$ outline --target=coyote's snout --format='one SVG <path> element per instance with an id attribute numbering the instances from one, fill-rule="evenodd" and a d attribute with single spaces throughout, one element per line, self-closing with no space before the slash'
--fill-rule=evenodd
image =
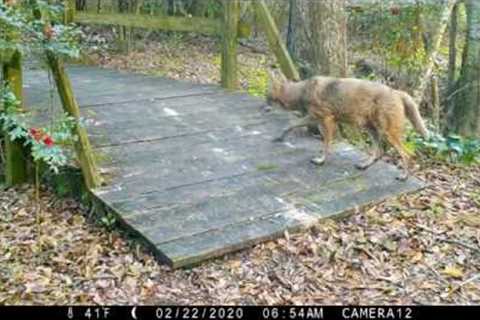
<path id="1" fill-rule="evenodd" d="M 290 82 L 283 78 L 279 80 L 272 77 L 270 88 L 267 94 L 267 104 L 277 103 L 286 110 L 301 110 L 307 115 L 297 123 L 285 129 L 281 135 L 275 141 L 282 141 L 292 129 L 318 123 L 324 139 L 324 151 L 321 156 L 313 158 L 312 162 L 318 165 L 324 164 L 329 154 L 331 142 L 335 135 L 337 122 L 343 122 L 366 129 L 372 139 L 373 145 L 373 151 L 370 158 L 355 166 L 360 169 L 365 169 L 371 166 L 384 155 L 380 143 L 383 138 L 389 142 L 399 153 L 402 159 L 403 172 L 399 179 L 404 180 L 408 178 L 410 154 L 402 143 L 405 122 L 405 118 L 409 119 L 415 128 L 422 136 L 426 137 L 428 133 L 417 107 L 411 96 L 404 92 L 393 89 L 385 85 L 369 81 L 349 78 L 316 77 L 300 82 Z"/>

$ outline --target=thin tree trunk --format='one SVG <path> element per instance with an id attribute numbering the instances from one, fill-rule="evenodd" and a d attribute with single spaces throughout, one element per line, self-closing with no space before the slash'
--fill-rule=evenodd
<path id="1" fill-rule="evenodd" d="M 465 0 L 467 16 L 467 34 L 466 45 L 464 49 L 461 73 L 456 87 L 455 106 L 450 121 L 453 125 L 453 129 L 462 135 L 480 137 L 480 1 L 476 0 Z"/>
<path id="2" fill-rule="evenodd" d="M 434 127 L 436 132 L 441 132 L 440 107 L 440 100 L 439 91 L 438 80 L 436 76 L 432 76 L 431 83 L 432 106 L 432 118 Z"/>
<path id="3" fill-rule="evenodd" d="M 447 0 L 446 4 L 437 27 L 436 28 L 437 31 L 433 37 L 431 43 L 430 52 L 427 52 L 427 62 L 423 72 L 419 76 L 416 82 L 416 88 L 413 93 L 413 97 L 417 103 L 420 103 L 423 99 L 424 94 L 432 75 L 441 41 L 448 25 L 449 19 L 452 13 L 453 8 L 457 0 Z"/>
<path id="4" fill-rule="evenodd" d="M 447 109 L 446 113 L 447 115 L 447 123 L 446 128 L 449 129 L 453 126 L 450 121 L 454 106 L 455 106 L 453 97 L 451 96 L 454 92 L 456 87 L 456 74 L 457 68 L 456 64 L 457 58 L 457 49 L 456 45 L 457 41 L 458 23 L 458 8 L 459 4 L 457 3 L 454 7 L 452 11 L 452 15 L 450 24 L 449 35 L 449 54 L 448 77 L 448 87 L 446 103 Z"/>

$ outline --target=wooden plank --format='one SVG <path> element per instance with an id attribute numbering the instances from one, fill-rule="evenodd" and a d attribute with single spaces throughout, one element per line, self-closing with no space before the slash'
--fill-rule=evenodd
<path id="1" fill-rule="evenodd" d="M 192 32 L 210 35 L 221 35 L 223 31 L 222 21 L 218 19 L 195 17 L 158 16 L 153 16 L 141 14 L 109 13 L 101 13 L 101 14 L 89 12 L 77 11 L 74 16 L 74 22 L 82 24 L 117 25 L 126 27 L 130 27 L 150 29 L 156 29 L 168 31 L 188 32 Z M 251 28 L 248 24 L 238 23 L 236 32 L 239 37 L 246 38 L 250 36 L 251 32 Z"/>
<path id="2" fill-rule="evenodd" d="M 83 112 L 90 114 L 99 120 L 103 120 L 113 114 L 118 114 L 108 122 L 112 123 L 115 120 L 122 120 L 126 119 L 136 121 L 142 121 L 154 118 L 156 120 L 160 118 L 180 118 L 188 116 L 195 116 L 201 118 L 200 113 L 204 113 L 205 117 L 209 117 L 211 113 L 220 116 L 236 117 L 240 120 L 244 118 L 252 118 L 247 115 L 265 118 L 266 114 L 262 112 L 262 107 L 264 103 L 247 95 L 233 95 L 209 93 L 210 94 L 191 95 L 178 97 L 152 98 L 140 100 L 101 105 L 87 106 L 83 107 Z M 269 116 L 276 113 L 268 113 Z"/>
<path id="3" fill-rule="evenodd" d="M 197 96 L 179 99 L 143 101 L 91 109 L 83 109 L 82 113 L 89 123 L 89 132 L 93 135 L 97 134 L 110 136 L 112 142 L 130 143 L 137 140 L 142 141 L 174 136 L 184 135 L 190 133 L 221 130 L 227 127 L 235 128 L 239 126 L 245 127 L 252 124 L 281 118 L 270 113 L 268 118 L 261 111 L 261 105 L 256 101 L 233 97 L 229 100 L 215 97 Z M 243 105 L 236 111 L 232 108 L 239 106 L 238 102 Z M 162 126 L 162 130 L 158 130 L 158 126 Z M 100 142 L 97 146 L 106 144 Z M 283 121 L 281 125 L 287 125 Z"/>
<path id="4" fill-rule="evenodd" d="M 281 38 L 277 27 L 273 18 L 270 13 L 266 4 L 263 0 L 254 1 L 255 10 L 258 20 L 265 32 L 269 45 L 271 49 L 275 55 L 282 71 L 287 78 L 296 81 L 300 80 L 300 76 L 286 47 Z"/>
<path id="5" fill-rule="evenodd" d="M 256 128 L 261 129 L 262 125 L 268 123 L 268 119 L 263 119 L 253 116 L 248 117 L 246 114 L 244 123 L 240 123 L 234 118 L 228 118 L 223 122 L 210 126 L 215 122 L 211 119 L 203 118 L 194 115 L 181 117 L 172 117 L 158 118 L 158 123 L 153 120 L 145 121 L 145 127 L 139 127 L 137 121 L 121 121 L 125 128 L 116 127 L 112 124 L 107 124 L 97 121 L 87 127 L 97 149 L 111 146 L 128 145 L 141 142 L 152 142 L 162 140 L 168 140 L 181 137 L 192 137 L 198 135 L 204 135 L 217 136 L 223 132 L 228 131 L 229 126 L 235 130 L 252 130 L 253 134 L 258 134 Z M 163 130 L 159 130 L 157 126 L 151 125 L 155 123 L 166 125 Z M 213 113 L 209 114 L 214 119 L 220 118 Z M 188 120 L 192 121 L 190 123 L 182 120 Z M 282 123 L 288 124 L 284 120 Z"/>
<path id="6" fill-rule="evenodd" d="M 159 101 L 131 104 L 122 107 L 122 111 L 111 112 L 112 108 L 86 109 L 81 113 L 87 119 L 88 129 L 97 147 L 102 147 L 123 144 L 131 144 L 135 142 L 140 142 L 169 139 L 187 135 L 192 136 L 210 133 L 214 135 L 229 128 L 240 132 L 244 130 L 260 134 L 256 128 L 269 122 L 275 122 L 277 127 L 272 129 L 269 135 L 281 133 L 279 127 L 287 127 L 288 119 L 284 115 L 272 113 L 266 116 L 262 113 L 259 105 L 253 105 L 247 102 L 235 112 L 228 110 L 230 105 L 234 108 L 236 99 L 232 99 L 232 102 L 227 103 L 223 106 L 214 102 L 205 107 L 206 111 L 202 112 L 203 106 L 199 105 L 184 108 L 175 106 L 176 100 L 170 101 Z M 202 101 L 203 97 L 195 97 L 198 101 Z M 191 99 L 181 99 L 187 102 Z"/>
<path id="7" fill-rule="evenodd" d="M 169 31 L 192 32 L 200 33 L 208 35 L 216 35 L 221 34 L 222 25 L 219 20 L 195 17 L 154 16 L 139 14 L 104 13 L 100 14 L 78 11 L 75 16 L 75 22 L 83 24 L 116 25 L 128 27 L 152 29 L 157 29 Z"/>
<path id="8" fill-rule="evenodd" d="M 15 185 L 23 183 L 28 180 L 27 162 L 28 154 L 22 144 L 22 141 L 13 141 L 5 135 L 5 177 L 7 185 Z M 8 62 L 3 64 L 3 77 L 5 81 L 20 102 L 18 113 L 23 111 L 23 82 L 22 59 L 20 51 L 16 51 Z"/>
<path id="9" fill-rule="evenodd" d="M 227 125 L 210 130 L 206 129 L 192 130 L 189 126 L 181 127 L 172 126 L 164 133 L 158 133 L 157 139 L 138 141 L 132 141 L 132 143 L 123 143 L 96 148 L 101 153 L 115 159 L 103 162 L 102 167 L 112 167 L 121 166 L 127 170 L 131 168 L 128 164 L 129 161 L 136 160 L 131 162 L 135 166 L 142 166 L 152 161 L 150 156 L 153 152 L 160 157 L 165 158 L 170 158 L 178 155 L 178 145 L 181 145 L 193 155 L 197 152 L 206 148 L 206 152 L 212 153 L 214 149 L 217 152 L 229 153 L 235 147 L 258 147 L 263 150 L 267 147 L 273 149 L 288 149 L 280 144 L 270 142 L 278 134 L 274 134 L 278 129 L 278 125 L 273 125 L 266 120 L 246 125 L 236 125 L 232 128 Z M 320 143 L 314 139 L 304 140 L 296 140 L 287 144 L 292 148 L 302 148 L 305 143 L 313 143 L 316 147 Z M 117 131 L 113 132 L 109 130 L 109 134 L 122 134 Z M 134 139 L 141 139 L 136 134 Z M 152 132 L 150 137 L 156 138 Z M 158 135 L 165 134 L 162 138 Z M 184 130 L 178 132 L 175 130 Z"/>
<path id="10" fill-rule="evenodd" d="M 325 201 L 321 201 L 312 206 L 310 202 L 306 205 L 304 201 L 296 201 L 304 199 L 302 192 L 285 197 L 279 198 L 284 207 L 283 211 L 275 212 L 252 219 L 247 219 L 218 228 L 214 228 L 184 237 L 179 237 L 170 241 L 163 241 L 162 234 L 151 229 L 142 232 L 147 241 L 151 242 L 168 258 L 167 262 L 175 268 L 194 264 L 204 260 L 247 247 L 265 240 L 274 238 L 282 234 L 287 230 L 293 232 L 308 227 L 322 219 L 349 213 L 358 208 L 378 202 L 393 195 L 417 190 L 420 185 L 412 179 L 408 182 L 400 184 L 391 178 L 390 171 L 382 177 L 389 179 L 375 179 L 377 172 L 369 171 L 374 174 L 364 180 L 370 184 L 365 187 L 356 183 L 338 183 L 330 185 L 329 188 L 322 188 L 312 191 L 312 195 L 321 195 L 326 190 L 337 196 Z"/>
<path id="11" fill-rule="evenodd" d="M 260 153 L 255 154 L 251 152 L 242 157 L 240 151 L 236 152 L 231 156 L 204 153 L 178 156 L 178 159 L 174 158 L 166 158 L 156 157 L 150 166 L 131 168 L 120 175 L 113 174 L 112 184 L 113 190 L 118 189 L 123 194 L 123 198 L 128 198 L 137 194 L 145 192 L 152 192 L 160 190 L 166 190 L 192 184 L 198 184 L 207 181 L 221 179 L 253 172 L 277 169 L 285 166 L 292 161 L 296 161 L 301 165 L 309 162 L 312 154 L 303 150 L 291 150 L 287 148 L 278 147 L 276 151 Z M 108 194 L 111 188 L 106 188 Z M 158 181 L 164 181 L 159 185 Z M 181 167 L 177 166 L 181 163 Z"/>
<path id="12" fill-rule="evenodd" d="M 240 4 L 238 0 L 223 0 L 223 21 L 222 44 L 221 67 L 221 83 L 224 88 L 231 89 L 237 89 L 238 85 L 237 47 L 238 46 L 237 39 L 237 33 L 240 14 Z"/>
<path id="13" fill-rule="evenodd" d="M 233 188 L 238 184 L 244 184 L 243 179 L 253 178 L 260 174 L 269 174 L 272 178 L 281 179 L 281 174 L 292 180 L 302 181 L 306 184 L 316 184 L 320 181 L 337 179 L 359 173 L 352 165 L 364 156 L 345 145 L 337 148 L 331 162 L 325 168 L 320 168 L 310 163 L 315 151 L 312 145 L 307 149 L 292 149 L 279 145 L 276 150 L 267 152 L 258 149 L 256 153 L 246 152 L 246 156 L 241 156 L 239 151 L 233 159 L 227 162 L 221 158 L 210 157 L 206 154 L 195 153 L 195 161 L 186 157 L 165 159 L 161 156 L 148 167 L 131 167 L 125 170 L 125 174 L 114 178 L 111 185 L 97 190 L 97 194 L 123 211 L 125 205 L 132 201 L 140 205 L 135 207 L 128 204 L 128 209 L 146 209 L 158 207 L 170 201 L 164 197 L 164 193 L 174 189 L 182 195 L 185 189 L 191 194 L 185 195 L 189 199 L 195 200 L 195 188 L 199 187 L 203 191 L 216 192 L 217 185 L 223 188 Z M 180 168 L 175 163 L 181 163 L 188 166 Z M 159 181 L 168 181 L 159 185 L 155 183 Z M 176 197 L 172 197 L 172 201 L 181 201 Z M 193 162 L 200 162 L 199 164 L 188 165 Z"/>
<path id="14" fill-rule="evenodd" d="M 177 81 L 169 79 L 151 76 L 136 74 L 130 74 L 113 70 L 105 70 L 89 67 L 69 67 L 67 70 L 72 82 L 74 92 L 78 98 L 79 107 L 98 106 L 109 104 L 131 102 L 152 99 L 164 99 L 183 96 L 204 95 L 221 92 L 219 86 L 209 85 L 199 85 L 184 81 Z M 48 74 L 41 70 L 28 72 L 25 78 L 26 98 L 26 106 L 42 106 L 47 107 L 50 105 L 48 87 L 42 84 L 48 83 Z M 61 104 L 57 96 L 54 103 Z"/>
<path id="15" fill-rule="evenodd" d="M 331 206 L 325 206 L 346 194 L 352 194 L 369 189 L 367 173 L 357 171 L 353 174 L 348 176 L 343 175 L 337 170 L 309 171 L 315 178 L 308 183 L 296 176 L 296 173 L 305 174 L 303 167 L 297 165 L 273 172 L 265 172 L 256 176 L 239 176 L 241 183 L 236 185 L 228 184 L 222 189 L 209 189 L 207 198 L 204 184 L 198 185 L 196 190 L 191 190 L 191 196 L 182 202 L 174 202 L 168 199 L 163 199 L 157 202 L 158 207 L 138 209 L 132 214 L 121 215 L 124 220 L 143 233 L 152 230 L 156 230 L 155 242 L 165 242 L 208 230 L 222 228 L 229 224 L 240 223 L 245 221 L 285 210 L 285 205 L 315 208 L 316 212 L 337 212 L 334 210 L 326 211 L 319 210 L 316 206 L 321 205 L 328 210 Z M 305 199 L 306 192 L 312 198 L 319 195 L 325 195 L 322 202 L 313 203 L 310 198 Z M 382 182 L 386 185 L 395 184 L 394 180 L 388 179 Z M 152 205 L 153 201 L 149 201 L 147 205 Z M 135 204 L 139 203 L 136 197 Z"/>

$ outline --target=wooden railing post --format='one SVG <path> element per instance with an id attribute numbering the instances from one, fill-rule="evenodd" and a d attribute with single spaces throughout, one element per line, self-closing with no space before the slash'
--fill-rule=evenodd
<path id="1" fill-rule="evenodd" d="M 237 44 L 238 30 L 240 11 L 240 4 L 239 0 L 223 0 L 224 13 L 223 16 L 222 50 L 221 61 L 221 83 L 224 88 L 231 89 L 235 89 L 238 87 L 237 64 Z"/>
<path id="2" fill-rule="evenodd" d="M 27 153 L 21 141 L 11 141 L 9 138 L 7 133 L 4 133 L 5 145 L 5 173 L 7 185 L 16 185 L 26 182 L 28 178 L 27 165 Z M 23 77 L 21 61 L 22 61 L 21 52 L 15 51 L 9 60 L 4 63 L 2 68 L 4 81 L 12 91 L 20 102 L 20 106 L 18 108 L 18 112 L 23 112 Z"/>
<path id="3" fill-rule="evenodd" d="M 101 178 L 98 173 L 94 158 L 93 151 L 85 128 L 79 124 L 80 116 L 80 110 L 74 95 L 70 79 L 64 69 L 63 62 L 52 53 L 47 51 L 47 58 L 48 64 L 52 71 L 53 77 L 55 81 L 58 93 L 65 112 L 76 119 L 77 123 L 75 129 L 78 140 L 75 144 L 76 152 L 85 183 L 88 189 L 93 189 L 101 185 Z"/>
<path id="4" fill-rule="evenodd" d="M 76 7 L 76 3 L 75 0 L 67 0 L 65 1 L 64 18 L 64 23 L 67 24 L 74 22 L 75 16 Z"/>
<path id="5" fill-rule="evenodd" d="M 288 79 L 293 80 L 299 80 L 300 76 L 286 47 L 283 43 L 281 38 L 277 27 L 274 20 L 269 11 L 267 6 L 263 0 L 256 0 L 254 1 L 256 16 L 259 22 L 264 30 L 270 47 L 276 57 L 281 69 L 283 73 Z"/>

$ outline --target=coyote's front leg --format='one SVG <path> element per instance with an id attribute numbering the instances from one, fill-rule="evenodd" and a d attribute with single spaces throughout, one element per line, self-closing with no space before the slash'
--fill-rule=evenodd
<path id="1" fill-rule="evenodd" d="M 309 114 L 294 124 L 288 127 L 283 131 L 281 135 L 273 140 L 275 142 L 283 142 L 285 138 L 293 129 L 302 127 L 306 127 L 312 124 L 316 123 L 316 122 Z"/>
<path id="2" fill-rule="evenodd" d="M 333 116 L 330 115 L 323 117 L 322 121 L 323 137 L 324 138 L 323 145 L 323 154 L 310 160 L 311 162 L 316 165 L 320 166 L 324 164 L 328 157 L 330 152 L 330 145 L 333 140 L 335 136 L 336 126 L 336 122 Z"/>

